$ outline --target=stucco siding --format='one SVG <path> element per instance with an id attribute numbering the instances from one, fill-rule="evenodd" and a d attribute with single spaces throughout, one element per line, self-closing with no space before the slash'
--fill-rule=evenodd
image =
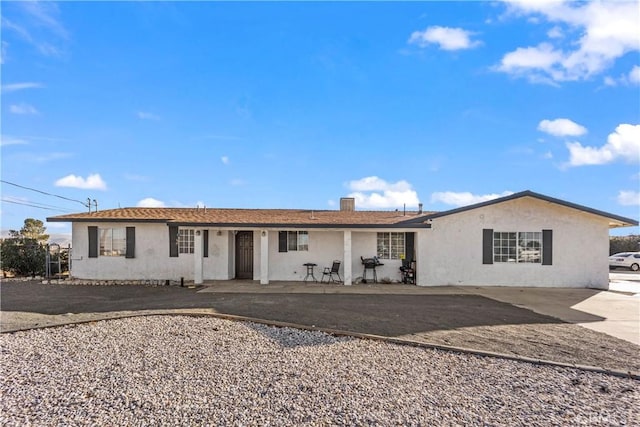
<path id="1" fill-rule="evenodd" d="M 168 228 L 166 224 L 151 224 L 137 223 L 133 224 L 113 223 L 74 223 L 72 227 L 73 250 L 72 263 L 72 275 L 80 279 L 109 280 L 149 280 L 153 279 L 176 280 L 193 280 L 195 263 L 194 254 L 181 254 L 177 257 L 169 257 L 169 243 Z M 100 228 L 121 228 L 127 226 L 135 226 L 135 258 L 101 256 L 94 258 L 88 258 L 88 226 L 96 226 Z M 222 231 L 221 236 L 217 236 L 217 230 L 209 230 L 209 236 L 208 257 L 203 258 L 203 272 L 204 280 L 226 280 L 230 278 L 229 257 L 229 241 L 227 231 Z"/>
<path id="2" fill-rule="evenodd" d="M 419 260 L 419 285 L 444 285 L 473 286 L 477 285 L 500 286 L 573 287 L 587 287 L 606 288 L 608 284 L 608 224 L 605 218 L 531 198 L 524 198 L 433 219 L 431 229 L 427 230 Z M 553 254 L 552 265 L 507 263 L 482 264 L 482 229 L 491 229 L 495 231 L 514 232 L 541 231 L 545 229 L 553 230 Z"/>
<path id="3" fill-rule="evenodd" d="M 304 279 L 306 275 L 306 267 L 302 264 L 309 263 L 313 263 L 317 264 L 314 271 L 316 279 L 321 280 L 323 268 L 332 266 L 333 260 L 342 260 L 343 256 L 343 233 L 336 231 L 315 231 L 311 230 L 309 233 L 309 246 L 308 251 L 295 251 L 279 252 L 278 243 L 278 231 L 270 231 L 269 236 L 269 280 L 296 281 L 300 281 Z M 343 266 L 341 266 L 340 272 L 342 277 Z"/>

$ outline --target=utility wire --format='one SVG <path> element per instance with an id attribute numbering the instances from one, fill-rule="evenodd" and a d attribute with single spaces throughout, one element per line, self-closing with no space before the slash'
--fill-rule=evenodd
<path id="1" fill-rule="evenodd" d="M 67 210 L 50 208 L 46 207 L 39 206 L 27 203 L 25 203 L 4 199 L 0 200 L 5 203 L 11 203 L 21 205 L 48 210 L 54 211 L 63 212 L 67 213 L 72 211 Z"/>
<path id="2" fill-rule="evenodd" d="M 86 207 L 87 207 L 87 203 L 76 199 L 73 199 L 58 195 L 49 193 L 43 191 L 28 187 L 17 184 L 3 180 L 0 180 L 0 182 L 14 186 L 32 191 L 51 196 L 70 201 L 76 202 L 81 204 Z"/>
<path id="3" fill-rule="evenodd" d="M 6 197 L 1 200 L 4 201 L 11 203 L 13 202 L 18 203 L 30 203 L 41 207 L 54 208 L 61 211 L 72 212 L 74 211 L 70 210 L 70 209 L 57 206 L 38 202 L 37 201 L 21 200 L 21 199 L 10 196 Z"/>

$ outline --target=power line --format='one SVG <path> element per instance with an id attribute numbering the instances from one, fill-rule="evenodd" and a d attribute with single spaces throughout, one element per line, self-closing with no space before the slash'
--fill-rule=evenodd
<path id="1" fill-rule="evenodd" d="M 32 204 L 19 202 L 5 199 L 1 199 L 2 202 L 6 203 L 10 203 L 27 206 L 41 209 L 54 211 L 63 212 L 67 213 L 72 211 L 67 210 L 50 208 L 41 206 L 34 205 Z"/>
<path id="2" fill-rule="evenodd" d="M 58 195 L 54 194 L 28 187 L 17 184 L 3 180 L 0 180 L 0 182 L 14 186 L 32 191 L 51 196 L 70 201 L 76 202 L 81 204 L 86 207 L 88 206 L 85 202 L 75 199 L 73 199 Z"/>
<path id="3" fill-rule="evenodd" d="M 2 201 L 5 201 L 11 203 L 31 203 L 32 205 L 36 205 L 40 207 L 44 207 L 57 209 L 57 210 L 69 212 L 73 212 L 72 210 L 53 205 L 37 202 L 35 201 L 23 200 L 13 197 L 9 196 L 7 197 L 2 199 Z"/>

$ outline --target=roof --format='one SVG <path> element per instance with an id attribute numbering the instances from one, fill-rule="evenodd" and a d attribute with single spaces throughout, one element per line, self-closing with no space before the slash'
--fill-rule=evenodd
<path id="1" fill-rule="evenodd" d="M 432 219 L 442 217 L 480 208 L 505 202 L 526 197 L 534 198 L 540 200 L 584 212 L 603 217 L 609 220 L 609 228 L 632 226 L 636 226 L 640 224 L 637 220 L 620 216 L 580 205 L 526 190 L 503 197 L 494 199 L 487 201 L 446 211 L 429 214 L 427 219 Z"/>
<path id="2" fill-rule="evenodd" d="M 184 226 L 188 225 L 218 227 L 277 227 L 290 228 L 294 227 L 317 228 L 334 227 L 338 228 L 395 227 L 424 228 L 429 226 L 419 219 L 424 218 L 431 212 L 425 213 L 394 211 L 354 211 L 320 210 L 268 209 L 189 208 L 120 208 L 88 213 L 79 213 L 63 215 L 47 218 L 48 222 L 147 222 Z"/>
<path id="3" fill-rule="evenodd" d="M 169 225 L 188 226 L 233 227 L 327 228 L 429 228 L 428 220 L 460 213 L 526 197 L 533 198 L 602 217 L 608 219 L 610 228 L 639 225 L 637 220 L 623 217 L 543 195 L 528 190 L 507 196 L 476 204 L 441 212 L 425 212 L 420 214 L 416 212 L 386 211 L 297 210 L 293 209 L 240 209 L 218 208 L 121 208 L 88 213 L 79 213 L 63 215 L 47 218 L 47 222 L 140 222 L 165 223 Z"/>

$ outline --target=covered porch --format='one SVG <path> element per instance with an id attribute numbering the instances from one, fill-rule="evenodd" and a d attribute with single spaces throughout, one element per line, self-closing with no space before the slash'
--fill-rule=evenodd
<path id="1" fill-rule="evenodd" d="M 408 228 L 326 229 L 301 228 L 297 229 L 257 229 L 213 230 L 202 228 L 195 231 L 193 282 L 198 285 L 211 281 L 215 282 L 236 279 L 251 279 L 261 284 L 296 282 L 315 284 L 329 279 L 327 274 L 322 281 L 325 268 L 330 270 L 334 262 L 339 262 L 338 272 L 341 286 L 350 286 L 361 282 L 395 284 L 402 282 L 403 274 L 401 267 L 413 261 L 410 265 L 415 269 L 412 282 L 417 285 L 421 282 L 419 254 L 423 254 L 426 237 L 425 229 Z M 375 257 L 377 261 L 375 266 L 362 262 Z"/>

